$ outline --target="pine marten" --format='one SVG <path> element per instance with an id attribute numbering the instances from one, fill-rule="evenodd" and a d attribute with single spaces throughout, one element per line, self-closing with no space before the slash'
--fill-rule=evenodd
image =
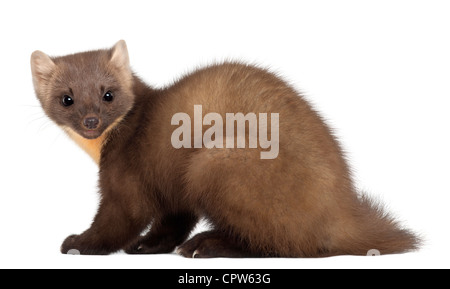
<path id="1" fill-rule="evenodd" d="M 400 226 L 397 221 L 365 195 L 356 191 L 342 150 L 330 129 L 307 101 L 287 83 L 268 70 L 236 62 L 215 64 L 193 71 L 166 88 L 153 88 L 144 83 L 131 69 L 126 43 L 122 40 L 110 48 L 51 58 L 38 50 L 31 55 L 32 78 L 36 94 L 46 114 L 92 157 L 99 167 L 100 205 L 91 227 L 81 234 L 67 237 L 60 248 L 63 254 L 75 249 L 81 254 L 108 254 L 121 250 L 131 254 L 151 254 L 176 252 L 186 257 L 319 257 L 348 254 L 365 256 L 372 248 L 383 254 L 398 253 L 419 249 L 420 238 L 413 232 Z M 189 235 L 200 218 L 207 218 L 212 230 L 200 233 L 188 240 Z M 150 226 L 150 231 L 144 235 L 140 234 Z"/>

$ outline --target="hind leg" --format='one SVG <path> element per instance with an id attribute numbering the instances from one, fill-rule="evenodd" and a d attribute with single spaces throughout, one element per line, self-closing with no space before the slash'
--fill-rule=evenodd
<path id="1" fill-rule="evenodd" d="M 205 258 L 224 257 L 233 258 L 254 257 L 258 257 L 257 255 L 245 250 L 243 245 L 226 236 L 222 233 L 218 231 L 206 231 L 198 234 L 177 248 L 177 253 L 185 257 L 192 258 Z"/>

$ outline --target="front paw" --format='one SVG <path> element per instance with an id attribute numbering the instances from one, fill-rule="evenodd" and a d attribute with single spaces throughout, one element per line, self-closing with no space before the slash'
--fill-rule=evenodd
<path id="1" fill-rule="evenodd" d="M 128 254 L 159 254 L 168 253 L 172 252 L 175 248 L 175 246 L 170 244 L 153 244 L 151 245 L 139 242 L 137 243 L 124 249 L 124 251 Z"/>
<path id="2" fill-rule="evenodd" d="M 170 238 L 162 238 L 145 236 L 141 238 L 136 242 L 123 249 L 128 254 L 160 254 L 169 253 L 173 251 L 176 247 L 176 243 Z"/>
<path id="3" fill-rule="evenodd" d="M 78 235 L 70 235 L 70 236 L 66 238 L 62 245 L 60 249 L 62 254 L 72 254 L 76 255 L 77 254 L 81 254 L 80 242 L 77 240 L 81 237 Z"/>
<path id="4" fill-rule="evenodd" d="M 65 254 L 82 255 L 107 255 L 113 251 L 107 249 L 107 247 L 103 244 L 96 244 L 92 242 L 88 235 L 83 234 L 81 235 L 72 235 L 66 238 L 61 247 L 61 253 Z"/>

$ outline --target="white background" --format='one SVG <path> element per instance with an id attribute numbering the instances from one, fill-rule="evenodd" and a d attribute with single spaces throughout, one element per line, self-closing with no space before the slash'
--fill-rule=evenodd
<path id="1" fill-rule="evenodd" d="M 136 1 L 0 1 L 0 126 L 1 130 L 0 153 L 0 268 L 324 268 L 372 268 L 449 267 L 450 139 L 450 5 L 447 1 Z M 60 244 L 68 235 L 81 232 L 88 228 L 97 208 L 97 166 L 44 115 L 34 94 L 29 65 L 30 54 L 37 48 L 53 56 L 112 46 L 120 38 L 127 41 L 133 69 L 150 84 L 157 86 L 167 85 L 184 73 L 217 60 L 236 59 L 260 64 L 279 73 L 309 99 L 333 127 L 348 155 L 358 187 L 381 199 L 405 225 L 423 235 L 426 241 L 422 250 L 413 253 L 375 257 L 342 256 L 322 259 L 238 259 L 191 260 L 174 255 L 129 256 L 122 253 L 109 256 L 66 256 L 59 253 Z"/>

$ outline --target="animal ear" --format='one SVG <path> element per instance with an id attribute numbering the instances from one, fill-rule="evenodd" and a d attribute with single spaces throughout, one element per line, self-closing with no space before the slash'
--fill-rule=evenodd
<path id="1" fill-rule="evenodd" d="M 55 67 L 55 64 L 48 55 L 40 51 L 36 51 L 32 53 L 30 62 L 31 66 L 33 81 L 35 88 L 38 89 L 40 85 L 44 82 L 49 80 L 52 73 Z"/>
<path id="2" fill-rule="evenodd" d="M 124 40 L 120 40 L 115 44 L 111 50 L 111 56 L 110 61 L 117 67 L 123 69 L 130 70 L 129 59 L 128 51 L 126 43 Z"/>

